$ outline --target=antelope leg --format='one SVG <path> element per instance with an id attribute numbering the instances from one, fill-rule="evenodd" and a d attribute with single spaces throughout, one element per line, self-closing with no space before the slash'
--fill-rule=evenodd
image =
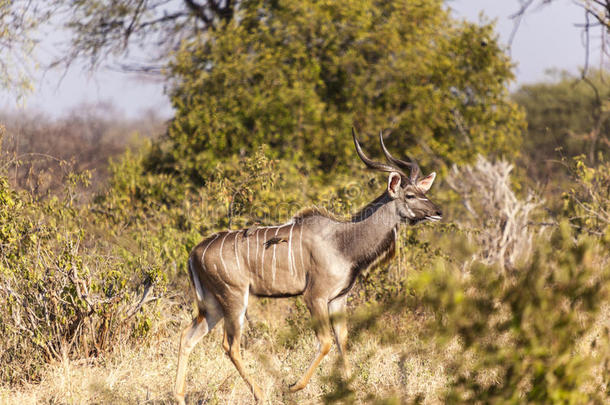
<path id="1" fill-rule="evenodd" d="M 194 347 L 218 322 L 222 317 L 222 315 L 213 311 L 205 311 L 204 315 L 200 313 L 191 324 L 184 329 L 181 335 L 179 351 L 178 364 L 174 392 L 176 401 L 180 404 L 184 404 L 186 368 L 187 368 L 188 358 Z"/>
<path id="2" fill-rule="evenodd" d="M 232 319 L 225 317 L 225 338 L 223 342 L 223 346 L 228 347 L 227 353 L 241 376 L 249 386 L 257 402 L 263 401 L 263 395 L 261 390 L 258 386 L 246 372 L 245 370 L 240 352 L 240 347 L 241 325 L 239 319 L 234 317 Z"/>
<path id="3" fill-rule="evenodd" d="M 346 346 L 348 334 L 346 318 L 346 299 L 347 295 L 334 300 L 329 305 L 329 311 L 330 319 L 338 349 L 343 363 L 343 369 L 345 378 L 350 378 L 351 370 L 346 351 Z"/>
<path id="4" fill-rule="evenodd" d="M 314 321 L 314 325 L 319 344 L 318 352 L 314 358 L 308 369 L 299 381 L 289 387 L 290 392 L 295 392 L 301 390 L 307 385 L 313 374 L 313 373 L 322 360 L 330 350 L 332 340 L 329 327 L 328 308 L 327 300 L 317 299 L 310 302 L 308 306 L 312 315 Z"/>

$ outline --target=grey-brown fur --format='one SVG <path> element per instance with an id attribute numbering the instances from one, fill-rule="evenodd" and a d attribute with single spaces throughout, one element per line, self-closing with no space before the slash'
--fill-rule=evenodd
<path id="1" fill-rule="evenodd" d="M 354 132 L 354 140 L 359 157 L 371 168 L 389 172 L 388 189 L 349 220 L 340 220 L 319 210 L 308 210 L 296 215 L 291 221 L 279 226 L 253 228 L 235 231 L 223 231 L 208 237 L 193 249 L 189 258 L 189 273 L 195 292 L 199 315 L 182 334 L 175 391 L 178 402 L 184 402 L 184 383 L 186 360 L 195 343 L 224 317 L 225 336 L 223 345 L 239 372 L 251 388 L 257 400 L 262 399 L 262 393 L 256 384 L 244 371 L 239 350 L 239 341 L 249 295 L 276 297 L 303 295 L 306 304 L 316 322 L 320 349 L 304 376 L 291 387 L 292 391 L 302 389 L 307 383 L 318 364 L 330 349 L 332 329 L 347 371 L 349 367 L 344 353 L 347 333 L 344 317 L 332 317 L 345 311 L 346 297 L 360 271 L 393 254 L 398 227 L 402 223 L 414 224 L 424 219 L 439 220 L 441 215 L 440 210 L 424 195 L 434 180 L 434 174 L 421 179 L 417 176 L 408 177 L 399 166 L 410 166 L 412 171 L 415 164 L 394 159 L 391 165 L 373 162 L 362 153 Z"/>

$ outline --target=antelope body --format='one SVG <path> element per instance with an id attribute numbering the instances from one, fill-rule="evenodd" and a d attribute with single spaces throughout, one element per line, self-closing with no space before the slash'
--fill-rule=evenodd
<path id="1" fill-rule="evenodd" d="M 414 224 L 423 220 L 441 220 L 441 211 L 425 195 L 434 181 L 435 172 L 421 179 L 419 169 L 415 162 L 407 162 L 393 158 L 386 149 L 380 133 L 381 146 L 390 164 L 375 162 L 365 157 L 353 131 L 353 137 L 358 155 L 370 169 L 389 172 L 387 190 L 348 221 L 340 221 L 320 210 L 310 209 L 298 214 L 289 222 L 278 226 L 258 227 L 253 229 L 219 232 L 207 238 L 194 248 L 189 257 L 188 270 L 195 293 L 199 314 L 183 332 L 181 336 L 175 391 L 177 402 L 184 403 L 186 365 L 190 353 L 196 343 L 224 318 L 224 348 L 240 374 L 250 387 L 257 401 L 264 398 L 260 388 L 245 371 L 239 350 L 241 330 L 244 322 L 249 296 L 281 297 L 302 295 L 313 318 L 319 343 L 318 352 L 303 377 L 289 388 L 295 392 L 306 386 L 316 368 L 330 349 L 333 332 L 346 372 L 350 369 L 345 353 L 347 334 L 345 317 L 335 315 L 345 312 L 346 298 L 359 272 L 376 262 L 393 255 L 398 227 L 403 222 Z M 404 167 L 412 170 L 409 177 L 403 171 Z"/>

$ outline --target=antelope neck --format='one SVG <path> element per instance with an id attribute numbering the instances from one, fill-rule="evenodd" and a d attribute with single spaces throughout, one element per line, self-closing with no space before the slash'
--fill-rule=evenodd
<path id="1" fill-rule="evenodd" d="M 390 197 L 386 192 L 369 204 L 356 214 L 352 218 L 351 222 L 344 223 L 342 227 L 337 234 L 340 244 L 340 249 L 344 256 L 359 267 L 373 261 L 379 256 L 390 248 L 391 244 L 395 240 L 394 230 L 400 222 L 400 217 L 396 214 L 395 200 Z"/>

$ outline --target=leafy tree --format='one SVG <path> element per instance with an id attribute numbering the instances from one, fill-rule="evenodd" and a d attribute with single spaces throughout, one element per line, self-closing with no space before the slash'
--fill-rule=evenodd
<path id="1" fill-rule="evenodd" d="M 374 133 L 382 128 L 391 128 L 395 135 L 388 137 L 388 143 L 399 156 L 407 149 L 417 156 L 428 155 L 422 163 L 462 162 L 478 153 L 498 155 L 517 151 L 523 126 L 523 114 L 507 97 L 506 84 L 512 77 L 510 62 L 497 43 L 491 25 L 481 26 L 454 20 L 439 0 L 390 2 L 359 0 L 339 3 L 323 1 L 283 2 L 252 0 L 241 2 L 235 19 L 218 25 L 216 29 L 183 44 L 169 68 L 170 93 L 176 114 L 165 142 L 151 161 L 151 169 L 185 174 L 197 183 L 203 181 L 218 159 L 238 153 L 245 153 L 267 143 L 278 157 L 302 160 L 304 155 L 323 172 L 349 166 L 353 154 L 349 130 L 352 125 Z"/>
<path id="2" fill-rule="evenodd" d="M 8 1 L 25 8 L 28 20 L 43 22 L 52 14 L 58 16 L 48 24 L 61 24 L 73 35 L 59 63 L 69 64 L 76 59 L 86 59 L 93 68 L 113 56 L 123 67 L 165 73 L 177 115 L 169 134 L 169 142 L 153 157 L 162 161 L 150 168 L 186 173 L 190 178 L 200 181 L 220 157 L 254 151 L 260 144 L 269 144 L 277 157 L 293 157 L 297 149 L 323 172 L 345 164 L 345 156 L 350 156 L 349 128 L 354 124 L 365 131 L 376 132 L 381 128 L 390 128 L 401 136 L 389 136 L 388 143 L 399 153 L 408 149 L 417 155 L 428 154 L 423 164 L 466 161 L 477 153 L 503 154 L 517 150 L 524 119 L 516 106 L 507 99 L 506 84 L 512 77 L 510 61 L 497 44 L 492 25 L 480 26 L 454 19 L 441 0 L 398 1 L 354 0 L 344 3 L 321 1 L 290 2 L 261 0 L 228 1 L 205 0 L 142 0 L 54 1 L 28 8 L 29 0 Z M 145 61 L 136 67 L 128 61 Z"/>

